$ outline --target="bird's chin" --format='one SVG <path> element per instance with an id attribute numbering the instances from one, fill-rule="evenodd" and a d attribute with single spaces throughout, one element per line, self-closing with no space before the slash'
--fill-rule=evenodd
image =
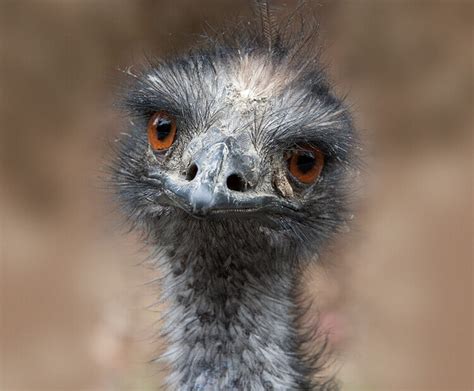
<path id="1" fill-rule="evenodd" d="M 235 210 L 217 210 L 203 215 L 191 213 L 187 210 L 176 206 L 163 205 L 158 207 L 159 212 L 148 214 L 148 224 L 144 225 L 145 229 L 149 229 L 160 245 L 168 247 L 173 243 L 178 246 L 185 245 L 195 248 L 202 247 L 206 249 L 213 248 L 217 251 L 226 251 L 230 249 L 238 250 L 237 246 L 244 242 L 248 244 L 247 249 L 253 249 L 258 252 L 264 247 L 275 249 L 286 252 L 288 248 L 303 254 L 309 247 L 313 248 L 317 241 L 302 240 L 307 236 L 297 234 L 298 230 L 288 228 L 294 220 L 292 216 L 283 213 L 282 208 L 274 208 L 270 210 L 255 209 Z"/>

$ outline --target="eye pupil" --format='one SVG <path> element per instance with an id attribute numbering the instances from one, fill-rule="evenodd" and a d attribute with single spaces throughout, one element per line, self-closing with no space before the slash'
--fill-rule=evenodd
<path id="1" fill-rule="evenodd" d="M 311 154 L 304 153 L 306 154 L 299 154 L 297 157 L 296 165 L 297 165 L 299 171 L 303 174 L 310 172 L 313 168 L 316 162 L 314 156 Z"/>
<path id="2" fill-rule="evenodd" d="M 170 134 L 172 125 L 170 120 L 164 119 L 159 119 L 157 124 L 156 127 L 156 133 L 158 140 L 162 141 L 166 139 L 169 135 Z"/>

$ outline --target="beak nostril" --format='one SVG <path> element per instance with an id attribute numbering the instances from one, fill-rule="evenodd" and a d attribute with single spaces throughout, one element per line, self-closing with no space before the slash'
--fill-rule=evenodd
<path id="1" fill-rule="evenodd" d="M 191 181 L 195 178 L 198 172 L 198 167 L 195 163 L 191 164 L 186 173 L 186 180 Z"/>
<path id="2" fill-rule="evenodd" d="M 233 174 L 228 177 L 226 182 L 228 189 L 235 191 L 242 192 L 246 191 L 248 186 L 247 182 L 240 175 L 236 174 Z"/>

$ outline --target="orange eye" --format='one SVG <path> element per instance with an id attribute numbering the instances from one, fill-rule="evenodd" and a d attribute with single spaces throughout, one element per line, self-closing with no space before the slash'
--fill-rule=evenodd
<path id="1" fill-rule="evenodd" d="M 308 146 L 292 151 L 287 159 L 289 172 L 299 181 L 305 184 L 310 184 L 315 182 L 320 175 L 324 165 L 324 154 L 317 148 Z"/>
<path id="2" fill-rule="evenodd" d="M 154 150 L 164 150 L 169 148 L 173 143 L 175 139 L 176 133 L 176 122 L 175 118 L 171 115 L 164 111 L 159 111 L 154 114 L 149 120 L 147 130 L 149 143 Z"/>

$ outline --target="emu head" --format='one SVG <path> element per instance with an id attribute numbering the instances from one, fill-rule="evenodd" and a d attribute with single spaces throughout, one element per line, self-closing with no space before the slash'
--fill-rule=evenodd
<path id="1" fill-rule="evenodd" d="M 280 37 L 271 48 L 257 33 L 237 31 L 237 34 L 218 42 L 211 40 L 204 48 L 192 51 L 185 56 L 157 61 L 132 75 L 132 81 L 126 85 L 124 105 L 130 118 L 129 132 L 123 137 L 114 175 L 130 220 L 142 226 L 158 244 L 166 245 L 171 240 L 206 240 L 213 241 L 217 234 L 224 242 L 224 246 L 236 241 L 258 242 L 255 248 L 262 248 L 262 241 L 283 247 L 312 252 L 346 220 L 346 189 L 344 185 L 354 148 L 354 134 L 349 114 L 342 102 L 334 94 L 325 78 L 313 49 L 303 43 L 300 35 L 293 39 Z"/>

